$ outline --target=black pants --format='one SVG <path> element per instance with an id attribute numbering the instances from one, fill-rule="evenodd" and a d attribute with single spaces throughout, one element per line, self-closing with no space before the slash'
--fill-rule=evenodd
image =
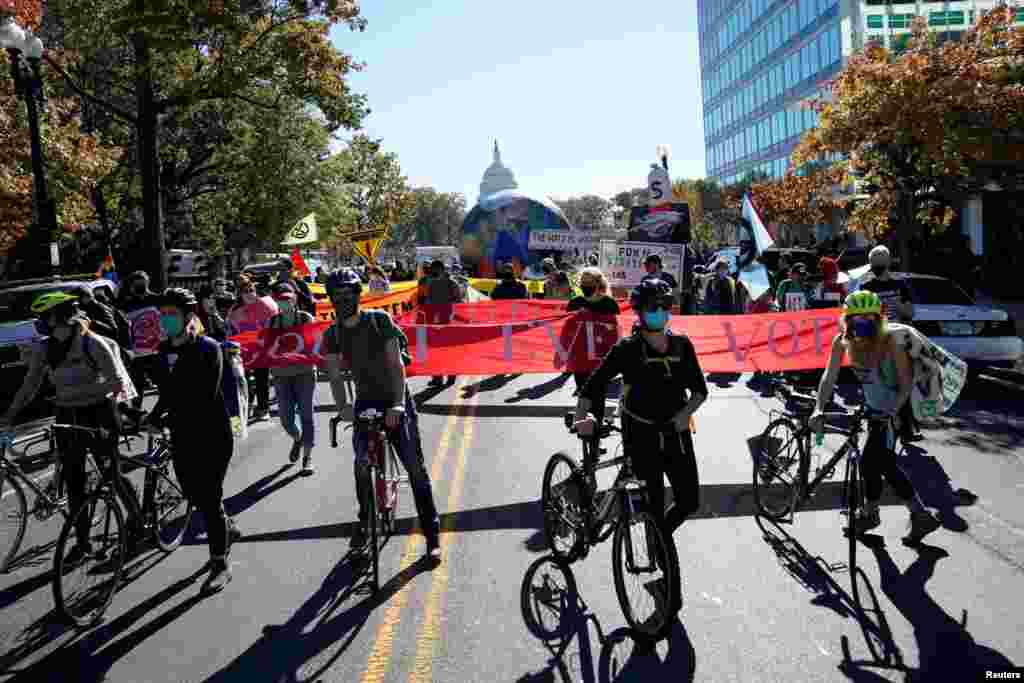
<path id="1" fill-rule="evenodd" d="M 253 381 L 256 400 L 256 405 L 258 410 L 268 411 L 270 403 L 270 384 L 269 377 L 270 373 L 269 368 L 257 368 L 253 370 L 254 382 Z"/>
<path id="2" fill-rule="evenodd" d="M 196 443 L 191 440 L 173 440 L 172 459 L 176 475 L 186 497 L 204 517 L 211 558 L 226 559 L 228 546 L 228 520 L 223 504 L 224 482 L 233 451 L 233 440 L 229 437 L 226 441 L 221 435 L 214 442 Z"/>
<path id="3" fill-rule="evenodd" d="M 646 482 L 651 511 L 669 537 L 687 518 L 698 510 L 700 503 L 699 480 L 692 439 L 690 432 L 675 433 L 669 432 L 660 433 L 650 426 L 639 423 L 624 416 L 623 425 L 625 432 L 623 439 L 625 453 L 630 457 L 635 474 Z M 664 481 L 666 475 L 672 488 L 675 504 L 666 515 Z"/>
<path id="4" fill-rule="evenodd" d="M 57 435 L 57 446 L 60 453 L 71 509 L 76 511 L 84 500 L 87 492 L 86 453 L 91 452 L 102 472 L 106 472 L 110 468 L 115 468 L 114 487 L 127 515 L 127 522 L 130 532 L 136 534 L 141 533 L 141 511 L 134 488 L 120 471 L 120 462 L 117 456 L 120 427 L 119 415 L 113 401 L 104 401 L 87 407 L 74 408 L 58 407 L 56 413 L 56 421 L 60 424 L 70 424 L 93 429 L 106 429 L 111 433 L 104 439 L 76 430 L 58 430 Z M 76 526 L 76 538 L 79 543 L 87 543 L 91 526 L 89 517 L 80 516 Z"/>
<path id="5" fill-rule="evenodd" d="M 910 401 L 908 400 L 899 411 L 900 427 L 900 431 L 901 435 L 911 436 L 916 433 L 918 426 Z"/>
<path id="6" fill-rule="evenodd" d="M 869 425 L 868 438 L 863 451 L 860 466 L 861 478 L 864 483 L 866 500 L 874 502 L 880 500 L 883 490 L 883 476 L 901 500 L 908 501 L 914 497 L 915 491 L 909 479 L 897 462 L 896 454 L 890 446 L 893 430 L 891 423 L 886 421 L 872 421 Z"/>
<path id="7" fill-rule="evenodd" d="M 148 377 L 157 387 L 162 386 L 165 374 L 165 368 L 163 361 L 159 355 L 154 354 L 146 356 L 140 356 L 133 359 L 129 367 L 129 375 L 139 394 L 132 402 L 133 407 L 138 410 L 142 408 L 145 381 Z"/>

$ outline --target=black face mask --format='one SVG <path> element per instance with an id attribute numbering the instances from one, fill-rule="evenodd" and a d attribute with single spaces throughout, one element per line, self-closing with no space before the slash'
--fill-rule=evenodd
<path id="1" fill-rule="evenodd" d="M 353 316 L 358 310 L 359 300 L 357 296 L 343 296 L 334 301 L 338 319 L 344 319 Z"/>
<path id="2" fill-rule="evenodd" d="M 881 276 L 883 274 L 887 271 L 887 266 L 872 266 L 871 269 L 872 273 L 877 276 Z"/>
<path id="3" fill-rule="evenodd" d="M 584 297 L 589 298 L 594 295 L 596 291 L 596 287 L 592 286 L 581 286 L 580 288 L 582 293 Z"/>

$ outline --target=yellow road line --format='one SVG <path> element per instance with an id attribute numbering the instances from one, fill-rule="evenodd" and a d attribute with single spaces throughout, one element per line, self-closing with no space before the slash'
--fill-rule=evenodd
<path id="1" fill-rule="evenodd" d="M 423 622 L 417 640 L 417 649 L 412 670 L 409 677 L 409 683 L 431 683 L 435 644 L 441 635 L 440 630 L 441 607 L 442 599 L 447 590 L 449 577 L 448 558 L 450 545 L 454 538 L 455 512 L 460 501 L 465 475 L 467 452 L 473 441 L 474 423 L 474 409 L 478 399 L 474 397 L 464 424 L 463 436 L 456 458 L 455 471 L 450 490 L 446 511 L 448 515 L 441 531 L 440 543 L 442 554 L 442 564 L 434 571 L 430 593 L 428 597 Z"/>
<path id="2" fill-rule="evenodd" d="M 402 611 L 409 597 L 411 581 L 399 590 L 389 602 L 377 632 L 373 648 L 368 659 L 366 671 L 361 679 L 362 683 L 380 683 L 384 680 L 390 662 L 395 630 L 400 620 Z M 455 409 L 449 417 L 442 433 L 432 465 L 430 474 L 432 485 L 439 479 L 448 454 L 451 440 L 458 418 L 458 408 L 463 403 L 462 390 L 465 381 L 461 380 L 455 385 L 456 397 L 453 404 Z M 401 560 L 399 573 L 404 573 L 418 557 L 417 548 L 419 535 L 413 531 L 409 536 Z"/>

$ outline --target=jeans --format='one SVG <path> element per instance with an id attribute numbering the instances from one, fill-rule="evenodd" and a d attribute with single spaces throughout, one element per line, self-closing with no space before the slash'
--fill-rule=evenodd
<path id="1" fill-rule="evenodd" d="M 905 502 L 915 497 L 914 487 L 905 473 L 899 465 L 893 450 L 894 432 L 891 421 L 871 421 L 869 424 L 868 437 L 864 447 L 860 463 L 860 473 L 865 489 L 864 494 L 867 501 L 876 502 L 881 498 L 883 490 L 883 476 L 890 485 L 898 497 Z"/>
<path id="2" fill-rule="evenodd" d="M 257 368 L 253 370 L 254 380 L 253 384 L 255 393 L 257 410 L 265 411 L 269 409 L 270 400 L 269 383 L 269 368 Z"/>
<path id="3" fill-rule="evenodd" d="M 308 449 L 312 449 L 314 445 L 314 421 L 313 400 L 316 383 L 316 376 L 312 373 L 306 374 L 273 378 L 278 404 L 279 417 L 283 428 L 294 440 L 299 440 L 300 436 L 295 423 L 295 417 L 297 412 L 302 427 L 301 438 L 303 445 Z"/>
<path id="4" fill-rule="evenodd" d="M 141 508 L 134 488 L 121 472 L 118 451 L 119 417 L 112 401 L 108 401 L 88 406 L 76 408 L 58 407 L 56 413 L 56 421 L 61 424 L 71 424 L 87 428 L 102 428 L 111 431 L 110 435 L 105 439 L 76 430 L 57 430 L 57 444 L 62 461 L 63 469 L 71 509 L 76 511 L 86 498 L 86 450 L 92 453 L 100 469 L 115 468 L 114 485 L 115 491 L 125 510 L 129 529 L 135 534 L 141 533 Z M 82 515 L 77 521 L 76 540 L 83 545 L 89 540 L 90 520 Z"/>
<path id="5" fill-rule="evenodd" d="M 687 431 L 674 434 L 670 431 L 659 431 L 654 427 L 643 424 L 623 416 L 624 433 L 623 437 L 624 451 L 630 457 L 635 474 L 645 481 L 652 514 L 670 539 L 674 532 L 688 517 L 699 509 L 700 498 L 698 473 L 691 432 Z M 667 514 L 665 510 L 664 479 L 667 475 L 676 502 Z"/>
<path id="6" fill-rule="evenodd" d="M 388 432 L 388 440 L 395 449 L 398 457 L 407 473 L 422 530 L 429 540 L 437 541 L 440 525 L 429 475 L 425 467 L 415 403 L 407 389 L 405 400 L 405 413 L 398 428 Z M 366 521 L 366 502 L 373 491 L 369 476 L 367 454 L 369 434 L 364 430 L 358 428 L 353 431 L 353 447 L 355 454 L 354 474 L 359 504 L 359 519 L 362 526 Z M 384 412 L 389 406 L 379 402 L 356 400 L 354 407 L 354 415 L 367 408 L 374 408 Z"/>

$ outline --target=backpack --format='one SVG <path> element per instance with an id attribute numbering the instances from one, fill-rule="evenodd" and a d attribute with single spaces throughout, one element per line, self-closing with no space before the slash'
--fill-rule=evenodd
<path id="1" fill-rule="evenodd" d="M 119 403 L 127 403 L 138 397 L 138 393 L 125 365 L 117 342 L 112 341 L 99 343 L 107 343 L 114 358 L 114 363 L 116 371 L 124 385 L 121 393 L 114 398 Z M 82 339 L 83 352 L 87 363 L 97 375 L 100 371 L 99 366 L 91 350 L 92 338 L 88 333 Z M 96 338 L 102 340 L 103 336 L 97 335 Z"/>
<path id="2" fill-rule="evenodd" d="M 907 325 L 896 323 L 888 323 L 888 330 L 909 356 L 912 363 L 913 385 L 910 401 L 915 417 L 919 420 L 925 420 L 945 414 L 957 400 L 967 380 L 967 366 L 964 361 L 933 343 L 916 329 Z"/>

